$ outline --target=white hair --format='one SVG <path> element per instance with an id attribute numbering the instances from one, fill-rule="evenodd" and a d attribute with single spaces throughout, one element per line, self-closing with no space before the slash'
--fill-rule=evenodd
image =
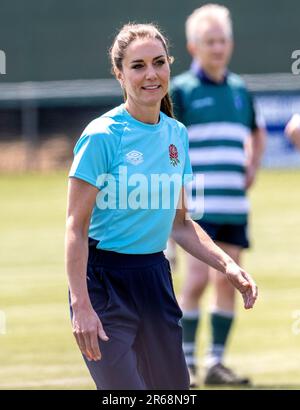
<path id="1" fill-rule="evenodd" d="M 198 38 L 199 40 L 199 34 L 198 32 L 202 22 L 206 22 L 217 23 L 221 24 L 225 29 L 227 33 L 228 37 L 232 38 L 232 24 L 231 17 L 229 9 L 223 6 L 216 4 L 207 4 L 203 6 L 194 10 L 192 14 L 187 18 L 186 23 L 186 35 L 187 41 L 191 43 L 195 43 Z"/>

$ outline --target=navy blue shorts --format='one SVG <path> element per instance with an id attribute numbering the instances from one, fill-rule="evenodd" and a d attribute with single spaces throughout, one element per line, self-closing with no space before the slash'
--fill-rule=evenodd
<path id="1" fill-rule="evenodd" d="M 87 282 L 90 299 L 93 307 L 100 319 L 104 329 L 110 340 L 106 342 L 99 339 L 99 344 L 102 355 L 101 361 L 89 361 L 83 356 L 97 389 L 114 390 L 139 390 L 166 389 L 170 390 L 189 389 L 189 377 L 182 347 L 182 328 L 180 322 L 182 314 L 175 297 L 169 263 L 162 252 L 143 255 L 132 255 L 100 250 L 96 248 L 90 239 L 87 273 Z"/>
<path id="2" fill-rule="evenodd" d="M 211 238 L 215 241 L 223 242 L 223 243 L 237 246 L 245 249 L 249 247 L 249 242 L 247 229 L 248 227 L 247 223 L 243 224 L 218 224 L 207 222 L 200 220 L 194 222 L 199 224 Z"/>

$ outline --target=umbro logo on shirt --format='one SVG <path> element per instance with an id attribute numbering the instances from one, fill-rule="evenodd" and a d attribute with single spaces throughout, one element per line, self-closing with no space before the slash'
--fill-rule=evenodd
<path id="1" fill-rule="evenodd" d="M 138 151 L 134 150 L 126 154 L 126 161 L 134 165 L 137 165 L 143 162 L 144 160 L 143 155 L 144 154 Z"/>

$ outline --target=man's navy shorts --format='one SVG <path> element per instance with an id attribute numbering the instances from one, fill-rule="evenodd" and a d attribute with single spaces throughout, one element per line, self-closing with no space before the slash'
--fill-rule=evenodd
<path id="1" fill-rule="evenodd" d="M 89 239 L 89 251 L 87 271 L 87 283 L 89 295 L 92 305 L 100 319 L 109 341 L 98 340 L 102 357 L 100 361 L 89 361 L 83 356 L 97 389 L 116 390 L 140 390 L 165 389 L 172 390 L 189 389 L 189 376 L 182 348 L 182 328 L 180 322 L 182 314 L 175 297 L 169 263 L 162 252 L 151 254 L 130 255 L 97 249 L 93 240 Z"/>
<path id="2" fill-rule="evenodd" d="M 248 227 L 247 223 L 243 224 L 217 224 L 200 220 L 194 221 L 199 224 L 211 238 L 215 241 L 221 242 L 232 245 L 240 247 L 245 249 L 250 247 L 249 246 L 248 231 Z"/>

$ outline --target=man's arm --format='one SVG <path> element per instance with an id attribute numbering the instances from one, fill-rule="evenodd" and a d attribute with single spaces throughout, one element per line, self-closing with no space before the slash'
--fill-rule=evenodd
<path id="1" fill-rule="evenodd" d="M 246 189 L 248 189 L 252 186 L 254 182 L 259 168 L 261 164 L 262 157 L 264 152 L 266 141 L 266 133 L 264 128 L 259 127 L 253 130 L 246 144 L 247 157 L 246 180 Z"/>

